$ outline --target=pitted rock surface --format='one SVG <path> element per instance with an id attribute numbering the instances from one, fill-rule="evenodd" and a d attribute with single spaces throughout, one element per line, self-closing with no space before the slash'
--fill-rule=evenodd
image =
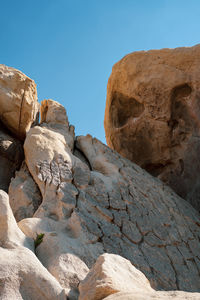
<path id="1" fill-rule="evenodd" d="M 110 147 L 118 152 L 123 156 L 138 164 L 153 175 L 158 177 L 174 189 L 175 192 L 188 201 L 198 210 L 200 210 L 200 164 L 199 160 L 200 140 L 200 106 L 199 102 L 200 94 L 200 45 L 189 48 L 182 48 L 145 51 L 131 53 L 115 64 L 108 82 L 106 106 L 104 123 L 107 143 Z"/>
<path id="2" fill-rule="evenodd" d="M 24 146 L 26 163 L 30 172 L 39 188 L 43 198 L 42 203 L 32 218 L 20 221 L 19 225 L 22 231 L 30 237 L 35 238 L 36 234 L 41 232 L 45 233 L 44 241 L 36 248 L 37 255 L 43 264 L 52 274 L 59 274 L 50 263 L 59 265 L 60 257 L 68 253 L 75 255 L 90 268 L 98 256 L 106 252 L 120 255 L 131 261 L 134 266 L 144 273 L 149 280 L 153 288 L 158 289 L 171 290 L 200 291 L 200 217 L 197 211 L 187 202 L 178 196 L 165 184 L 119 154 L 89 135 L 75 138 L 73 130 L 66 120 L 57 124 L 52 117 L 49 122 L 43 122 L 41 126 L 36 126 L 29 131 Z M 70 280 L 64 283 L 59 276 L 55 275 L 60 284 L 66 289 L 75 288 Z M 60 275 L 65 273 L 66 265 L 60 265 Z M 53 111 L 54 103 L 51 99 L 48 105 Z M 56 111 L 59 103 L 55 103 Z M 61 105 L 59 111 L 63 111 Z M 59 117 L 54 115 L 55 120 Z"/>

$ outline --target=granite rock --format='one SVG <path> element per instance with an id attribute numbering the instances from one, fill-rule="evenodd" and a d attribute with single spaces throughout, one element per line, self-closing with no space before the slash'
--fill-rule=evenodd
<path id="1" fill-rule="evenodd" d="M 107 144 L 112 148 L 128 159 L 136 163 L 153 175 L 158 177 L 170 186 L 175 192 L 188 201 L 198 210 L 200 210 L 200 179 L 200 165 L 199 161 L 200 139 L 200 125 L 199 121 L 200 117 L 199 97 L 200 91 L 200 44 L 193 47 L 145 51 L 135 52 L 128 55 L 115 64 L 108 82 L 104 125 L 105 127 Z"/>
<path id="2" fill-rule="evenodd" d="M 33 123 L 37 122 L 39 106 L 39 104 L 37 101 L 37 92 L 35 82 L 21 72 L 13 68 L 4 65 L 0 65 L 0 119 L 9 130 L 20 139 L 24 140 L 26 133 L 30 128 Z"/>
<path id="3" fill-rule="evenodd" d="M 89 135 L 75 138 L 73 129 L 62 116 L 63 121 L 59 124 L 56 117 L 29 130 L 24 146 L 26 163 L 33 178 L 40 190 L 42 197 L 42 203 L 34 215 L 37 219 L 37 227 L 33 218 L 23 220 L 18 224 L 23 232 L 32 238 L 38 233 L 45 233 L 44 241 L 37 249 L 38 257 L 51 273 L 51 262 L 61 261 L 63 253 L 76 255 L 89 269 L 101 254 L 106 252 L 120 255 L 128 260 L 147 277 L 153 289 L 180 290 L 198 292 L 200 288 L 199 242 L 200 230 L 200 220 L 198 212 L 187 202 L 178 196 L 168 187 L 158 179 L 153 177 L 140 167 L 126 159 L 97 140 Z M 58 104 L 50 101 L 49 106 L 58 108 Z M 63 288 L 69 289 L 64 282 L 59 281 Z M 82 154 L 78 157 L 73 154 L 78 151 Z M 66 268 L 66 264 L 63 268 L 63 275 Z M 60 106 L 59 111 L 65 111 Z"/>

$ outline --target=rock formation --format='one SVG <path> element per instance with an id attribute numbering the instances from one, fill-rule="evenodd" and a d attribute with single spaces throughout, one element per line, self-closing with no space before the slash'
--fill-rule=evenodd
<path id="1" fill-rule="evenodd" d="M 170 186 L 182 197 L 190 202 L 196 209 L 200 210 L 200 163 L 199 159 L 200 141 L 200 108 L 199 104 L 200 94 L 200 45 L 189 48 L 165 49 L 131 53 L 115 64 L 108 82 L 106 106 L 104 123 L 105 127 L 107 144 L 123 156 L 138 164 L 153 175 L 158 177 Z"/>
<path id="2" fill-rule="evenodd" d="M 74 127 L 69 124 L 65 109 L 61 104 L 52 100 L 44 100 L 41 104 L 41 124 L 35 124 L 27 131 L 24 146 L 24 154 L 25 160 L 10 183 L 9 190 L 10 204 L 18 221 L 18 228 L 10 209 L 6 193 L 2 191 L 0 201 L 0 224 L 11 224 L 2 226 L 2 232 L 7 232 L 0 235 L 0 251 L 5 252 L 4 261 L 0 260 L 0 272 L 1 278 L 9 278 L 2 281 L 0 292 L 0 299 L 65 299 L 64 293 L 70 300 L 79 298 L 79 284 L 86 276 L 99 256 L 107 252 L 121 255 L 121 271 L 126 272 L 131 264 L 137 268 L 134 272 L 144 279 L 145 290 L 149 290 L 153 293 L 158 293 L 153 290 L 181 290 L 191 292 L 200 292 L 200 215 L 191 205 L 176 194 L 165 184 L 119 154 L 89 135 L 76 137 L 74 131 Z M 8 254 L 11 246 L 13 250 L 12 257 Z M 20 257 L 22 259 L 15 265 L 14 261 Z M 5 274 L 5 263 L 8 259 L 8 266 Z M 81 294 L 84 289 L 83 284 L 80 285 Z M 132 280 L 137 282 L 137 278 L 131 275 Z M 121 288 L 115 292 L 125 293 Z M 10 285 L 11 280 L 17 284 Z M 101 297 L 108 297 L 108 293 Z M 125 263 L 124 258 L 130 261 Z M 95 282 L 95 278 L 90 281 Z"/>
<path id="3" fill-rule="evenodd" d="M 45 121 L 40 125 L 30 129 L 27 135 L 24 146 L 26 163 L 31 174 L 42 194 L 42 203 L 31 219 L 24 219 L 19 224 L 22 231 L 30 237 L 35 238 L 38 233 L 45 233 L 44 241 L 37 247 L 36 253 L 40 260 L 52 274 L 65 274 L 66 265 L 59 263 L 63 254 L 70 253 L 78 257 L 90 268 L 100 254 L 107 252 L 119 254 L 128 259 L 147 276 L 154 288 L 159 289 L 178 289 L 190 291 L 199 291 L 200 284 L 199 271 L 199 214 L 186 202 L 180 198 L 161 182 L 104 145 L 99 141 L 89 136 L 75 138 L 73 127 L 69 126 L 64 108 L 59 104 L 51 100 L 45 100 L 41 106 L 41 111 L 45 111 L 45 115 L 40 118 Z M 65 283 L 62 279 L 60 283 L 66 289 L 75 288 L 69 279 Z M 84 161 L 73 155 L 75 148 L 85 157 Z M 55 264 L 60 265 L 59 272 L 54 272 Z M 58 280 L 59 276 L 55 275 Z"/>

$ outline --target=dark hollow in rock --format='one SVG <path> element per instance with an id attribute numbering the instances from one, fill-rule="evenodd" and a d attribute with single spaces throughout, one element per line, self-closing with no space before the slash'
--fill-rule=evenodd
<path id="1" fill-rule="evenodd" d="M 113 126 L 117 128 L 124 126 L 127 123 L 129 119 L 138 117 L 143 113 L 144 109 L 144 105 L 133 98 L 127 97 L 125 95 L 118 93 L 113 93 L 111 108 L 110 115 L 111 113 L 111 117 L 113 124 Z"/>
<path id="2" fill-rule="evenodd" d="M 1 122 L 0 123 L 0 189 L 1 189 L 7 192 L 12 177 L 14 177 L 15 171 L 19 169 L 24 158 L 24 156 L 23 147 L 21 142 L 15 138 L 11 136 L 9 132 Z"/>

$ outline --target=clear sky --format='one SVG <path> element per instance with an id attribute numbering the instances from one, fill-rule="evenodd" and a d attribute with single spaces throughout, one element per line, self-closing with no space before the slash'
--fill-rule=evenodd
<path id="1" fill-rule="evenodd" d="M 200 0 L 73 0 L 0 0 L 0 63 L 17 68 L 33 79 L 37 83 L 39 101 L 50 98 L 58 101 L 65 106 L 71 124 L 75 125 L 77 135 L 84 135 L 89 133 L 105 143 L 105 137 L 103 124 L 106 96 L 106 86 L 113 64 L 129 53 L 133 51 L 183 46 L 191 46 L 200 42 Z"/>

